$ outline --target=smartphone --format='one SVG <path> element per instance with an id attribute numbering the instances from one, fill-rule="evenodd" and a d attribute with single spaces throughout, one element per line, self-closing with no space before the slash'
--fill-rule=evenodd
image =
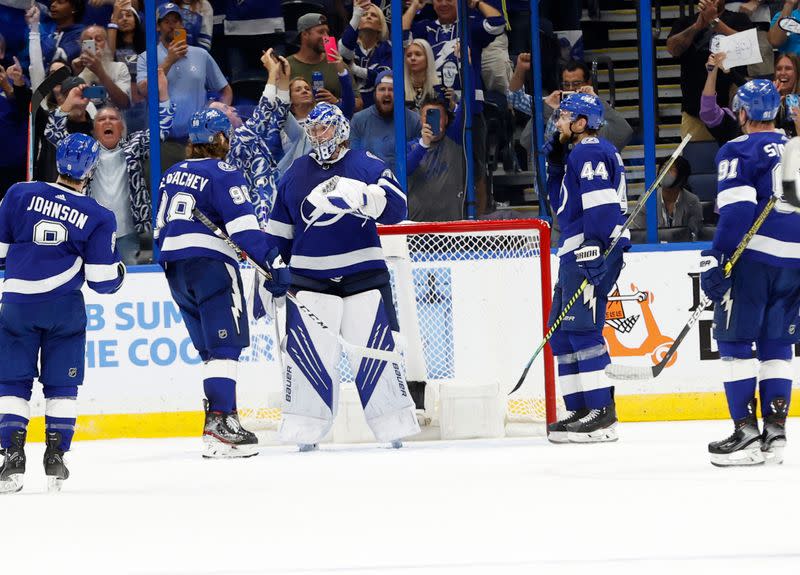
<path id="1" fill-rule="evenodd" d="M 792 111 L 792 108 L 800 107 L 800 96 L 794 93 L 786 94 L 785 101 L 785 107 L 787 112 L 790 117 L 794 119 L 795 115 Z"/>
<path id="2" fill-rule="evenodd" d="M 173 33 L 173 37 L 172 44 L 180 41 L 187 42 L 187 33 L 185 28 L 176 28 Z"/>
<path id="3" fill-rule="evenodd" d="M 324 41 L 324 46 L 328 63 L 337 61 L 332 55 L 338 52 L 338 46 L 337 42 L 335 38 L 331 36 L 327 36 Z"/>
<path id="4" fill-rule="evenodd" d="M 561 91 L 560 96 L 560 101 L 563 101 L 564 98 L 568 97 L 568 96 L 576 93 L 576 91 Z"/>
<path id="5" fill-rule="evenodd" d="M 441 110 L 437 107 L 435 108 L 429 108 L 426 112 L 425 121 L 430 127 L 434 136 L 438 136 L 440 134 L 441 118 Z"/>
<path id="6" fill-rule="evenodd" d="M 105 100 L 107 97 L 107 91 L 105 87 L 97 85 L 95 86 L 88 86 L 83 89 L 83 97 L 92 100 Z"/>
<path id="7" fill-rule="evenodd" d="M 96 50 L 95 39 L 86 39 L 81 42 L 81 50 L 88 53 L 95 54 Z"/>

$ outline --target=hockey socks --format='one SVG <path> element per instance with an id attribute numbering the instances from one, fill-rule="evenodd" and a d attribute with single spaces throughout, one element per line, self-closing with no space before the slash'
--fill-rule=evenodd
<path id="1" fill-rule="evenodd" d="M 236 381 L 238 361 L 231 359 L 211 359 L 204 365 L 203 380 L 204 391 L 209 403 L 210 411 L 226 413 L 233 413 L 236 409 Z"/>
<path id="2" fill-rule="evenodd" d="M 12 445 L 12 435 L 19 430 L 26 431 L 30 416 L 29 400 L 15 396 L 5 395 L 7 396 L 0 396 L 0 448 L 7 449 Z"/>
<path id="3" fill-rule="evenodd" d="M 557 355 L 559 385 L 561 389 L 566 409 L 571 412 L 577 412 L 583 410 L 585 406 L 584 396 L 580 382 L 579 368 L 576 354 Z"/>
<path id="4" fill-rule="evenodd" d="M 49 436 L 55 432 L 60 437 L 58 447 L 61 451 L 66 452 L 70 450 L 72 440 L 74 435 L 77 415 L 77 404 L 76 397 L 55 397 L 46 399 L 45 414 L 45 427 L 46 435 Z"/>
<path id="5" fill-rule="evenodd" d="M 792 381 L 792 373 L 791 362 L 788 360 L 768 360 L 761 363 L 759 370 L 758 380 L 762 414 L 765 419 L 773 413 L 772 403 L 777 399 L 785 400 L 787 412 L 790 400 Z"/>

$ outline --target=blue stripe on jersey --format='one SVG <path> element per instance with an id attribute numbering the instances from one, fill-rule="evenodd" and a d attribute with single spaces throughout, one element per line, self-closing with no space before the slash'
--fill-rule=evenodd
<path id="1" fill-rule="evenodd" d="M 717 205 L 720 216 L 712 247 L 730 256 L 773 194 L 781 192 L 780 183 L 781 173 L 780 164 L 785 144 L 788 140 L 782 133 L 771 131 L 744 135 L 725 144 L 719 151 L 716 158 L 718 169 Z M 781 199 L 762 225 L 757 235 L 752 238 L 741 258 L 783 267 L 800 267 L 800 215 L 795 214 Z"/>
<path id="2" fill-rule="evenodd" d="M 612 144 L 603 138 L 587 137 L 577 144 L 568 155 L 561 185 L 556 194 L 552 181 L 548 186 L 551 190 L 551 201 L 557 210 L 557 217 L 561 233 L 557 255 L 568 261 L 574 260 L 573 251 L 589 240 L 599 242 L 606 250 L 614 237 L 618 236 L 626 218 L 627 196 L 624 166 L 621 157 Z M 620 241 L 622 247 L 630 245 L 628 231 Z M 551 177 L 558 177 L 560 170 L 549 170 Z"/>
<path id="3" fill-rule="evenodd" d="M 0 255 L 5 268 L 2 302 L 38 302 L 52 300 L 72 291 L 78 291 L 87 279 L 90 288 L 101 293 L 115 292 L 121 285 L 124 275 L 120 274 L 120 258 L 115 246 L 116 221 L 112 212 L 98 204 L 95 200 L 61 185 L 41 182 L 25 182 L 11 186 L 0 206 Z"/>
<path id="4" fill-rule="evenodd" d="M 219 159 L 208 158 L 180 161 L 167 170 L 162 178 L 160 186 L 161 195 L 155 237 L 160 250 L 159 263 L 199 257 L 206 257 L 235 264 L 237 260 L 235 252 L 222 240 L 218 238 L 202 223 L 194 219 L 192 212 L 196 207 L 219 227 L 225 230 L 238 245 L 259 264 L 269 264 L 267 255 L 270 249 L 266 234 L 260 231 L 253 207 L 249 199 L 248 186 L 241 172 L 233 166 Z"/>
<path id="5" fill-rule="evenodd" d="M 274 244 L 278 246 L 284 261 L 288 262 L 293 272 L 312 278 L 323 279 L 344 276 L 368 270 L 387 270 L 374 219 L 352 214 L 320 214 L 306 198 L 313 189 L 334 176 L 346 177 L 380 186 L 385 192 L 387 204 L 377 223 L 388 224 L 398 223 L 407 217 L 407 208 L 405 194 L 384 162 L 368 152 L 349 150 L 335 162 L 322 167 L 308 155 L 296 160 L 280 181 L 277 199 L 267 227 L 267 233 Z"/>

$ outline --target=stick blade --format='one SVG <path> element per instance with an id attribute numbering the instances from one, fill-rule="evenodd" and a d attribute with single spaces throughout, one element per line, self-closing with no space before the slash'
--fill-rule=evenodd
<path id="1" fill-rule="evenodd" d="M 611 363 L 605 367 L 605 374 L 610 378 L 616 380 L 624 380 L 628 381 L 635 380 L 645 380 L 652 379 L 657 375 L 653 367 L 641 366 L 629 366 Z"/>

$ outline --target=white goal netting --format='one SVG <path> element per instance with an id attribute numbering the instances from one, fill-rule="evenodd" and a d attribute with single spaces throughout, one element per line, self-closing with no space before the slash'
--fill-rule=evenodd
<path id="1" fill-rule="evenodd" d="M 495 386 L 498 399 L 505 403 L 505 423 L 542 424 L 547 419 L 546 398 L 551 396 L 551 410 L 555 411 L 552 359 L 548 353 L 536 360 L 521 388 L 509 397 L 533 351 L 541 340 L 551 293 L 549 269 L 549 227 L 538 220 L 415 224 L 381 227 L 381 239 L 391 274 L 394 300 L 405 344 L 407 380 L 427 382 L 425 413 L 436 424 L 442 385 Z M 251 322 L 251 347 L 243 353 L 244 362 L 240 371 L 239 398 L 240 416 L 255 429 L 275 428 L 279 420 L 281 396 L 280 364 L 273 319 Z M 343 382 L 352 382 L 352 374 L 343 356 L 339 371 Z M 283 333 L 283 319 L 279 316 L 279 324 Z"/>

